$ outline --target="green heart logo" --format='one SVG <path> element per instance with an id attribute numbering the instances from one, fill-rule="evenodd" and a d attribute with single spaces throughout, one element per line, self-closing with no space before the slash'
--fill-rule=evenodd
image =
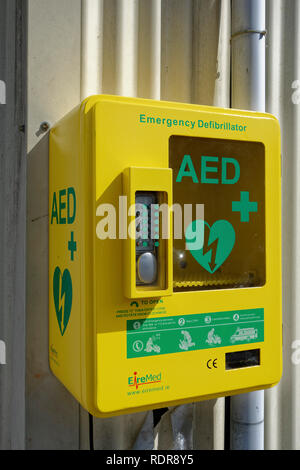
<path id="1" fill-rule="evenodd" d="M 53 277 L 53 292 L 54 302 L 58 323 L 62 336 L 63 336 L 67 327 L 70 317 L 72 305 L 72 281 L 70 273 L 68 269 L 64 269 L 63 276 L 59 267 L 56 267 Z"/>
<path id="2" fill-rule="evenodd" d="M 207 271 L 212 274 L 217 271 L 229 256 L 235 244 L 236 237 L 234 228 L 227 220 L 220 220 L 216 222 L 210 227 L 208 223 L 202 220 L 194 220 L 188 227 L 186 231 L 186 247 L 191 253 L 195 260 Z M 205 230 L 210 230 L 206 247 L 204 241 Z"/>

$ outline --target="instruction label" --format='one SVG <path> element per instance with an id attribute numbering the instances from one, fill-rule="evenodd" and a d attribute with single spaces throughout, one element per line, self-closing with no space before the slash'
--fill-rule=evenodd
<path id="1" fill-rule="evenodd" d="M 264 309 L 258 309 L 236 310 L 235 311 L 188 315 L 159 318 L 152 318 L 133 320 L 127 320 L 127 358 L 135 358 L 183 352 L 244 344 L 256 343 L 264 341 Z"/>

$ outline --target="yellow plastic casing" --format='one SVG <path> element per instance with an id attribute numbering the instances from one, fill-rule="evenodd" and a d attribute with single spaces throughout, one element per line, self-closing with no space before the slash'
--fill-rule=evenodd
<path id="1" fill-rule="evenodd" d="M 49 356 L 51 371 L 93 416 L 103 417 L 174 405 L 271 387 L 280 380 L 282 368 L 281 271 L 281 189 L 280 132 L 277 120 L 272 115 L 236 110 L 102 95 L 90 97 L 53 127 L 50 136 L 49 189 Z M 169 164 L 169 140 L 173 135 L 245 142 L 258 142 L 263 144 L 265 155 L 264 195 L 265 201 L 265 282 L 257 287 L 250 287 L 198 290 L 193 288 L 179 292 L 173 281 L 173 256 L 172 237 L 164 244 L 166 283 L 163 289 L 138 289 L 135 282 L 134 240 L 119 238 L 119 197 L 127 195 L 131 204 L 136 190 L 161 191 L 167 195 L 167 203 L 172 206 L 172 170 Z M 214 344 L 202 339 L 201 348 L 197 349 L 194 342 L 181 343 L 180 349 L 164 353 L 163 346 L 164 331 L 168 329 L 172 341 L 177 327 L 181 340 L 184 324 L 194 340 L 192 322 L 198 326 L 217 318 L 241 318 L 245 311 L 251 320 L 258 310 L 263 313 L 263 337 L 257 342 L 248 336 L 248 343 Z M 260 364 L 253 367 L 226 368 L 226 354 L 259 348 Z M 98 223 L 103 220 L 105 207 L 116 207 L 117 226 L 114 237 L 99 239 Z M 130 337 L 144 327 L 141 338 L 146 338 L 148 329 L 160 346 L 148 353 L 144 339 L 130 343 Z M 209 122 L 229 123 L 217 127 Z M 250 330 L 246 328 L 241 332 L 246 337 Z M 167 118 L 172 120 L 172 126 L 167 126 Z M 199 184 L 202 192 L 206 186 Z"/>

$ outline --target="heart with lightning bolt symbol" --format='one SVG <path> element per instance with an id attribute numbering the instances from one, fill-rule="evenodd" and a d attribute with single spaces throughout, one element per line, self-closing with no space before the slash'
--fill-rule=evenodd
<path id="1" fill-rule="evenodd" d="M 236 237 L 234 228 L 228 221 L 224 220 L 217 221 L 211 226 L 206 222 L 202 220 L 194 220 L 187 228 L 185 236 L 186 236 L 186 247 L 190 252 L 196 261 L 206 270 L 211 274 L 215 273 L 226 260 L 230 254 L 235 244 Z"/>
<path id="2" fill-rule="evenodd" d="M 72 305 L 72 298 L 73 294 L 72 285 L 72 281 L 70 273 L 68 269 L 65 269 L 63 273 L 61 271 L 59 267 L 56 267 L 53 277 L 53 292 L 54 304 L 58 323 L 61 334 L 63 336 L 67 327 L 70 317 Z"/>

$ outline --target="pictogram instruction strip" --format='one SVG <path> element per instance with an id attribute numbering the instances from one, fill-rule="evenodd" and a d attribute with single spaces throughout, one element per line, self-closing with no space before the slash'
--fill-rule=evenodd
<path id="1" fill-rule="evenodd" d="M 183 352 L 244 344 L 258 343 L 264 341 L 264 309 L 260 308 L 258 309 L 236 310 L 235 311 L 188 315 L 159 318 L 152 318 L 132 320 L 127 320 L 127 358 L 133 358 Z"/>

